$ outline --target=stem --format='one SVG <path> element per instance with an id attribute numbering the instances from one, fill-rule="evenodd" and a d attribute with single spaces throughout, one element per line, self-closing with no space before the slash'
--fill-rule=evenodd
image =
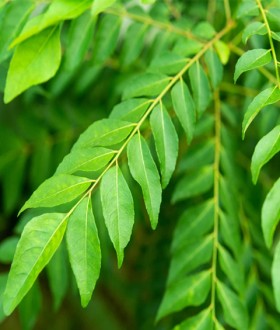
<path id="1" fill-rule="evenodd" d="M 224 0 L 224 7 L 226 16 L 227 22 L 231 20 L 231 11 L 230 7 L 229 0 Z"/>
<path id="2" fill-rule="evenodd" d="M 280 80 L 278 68 L 277 62 L 278 63 L 274 45 L 272 37 L 272 33 L 266 16 L 265 11 L 262 5 L 260 0 L 256 0 L 256 2 L 258 6 L 264 21 L 268 34 L 269 41 L 271 49 L 274 65 L 278 88 L 280 88 Z"/>
<path id="3" fill-rule="evenodd" d="M 220 172 L 219 168 L 220 164 L 221 137 L 220 135 L 221 127 L 220 99 L 218 90 L 214 95 L 215 124 L 215 144 L 214 167 L 214 219 L 213 242 L 213 249 L 212 272 L 212 281 L 211 298 L 212 314 L 213 322 L 216 322 L 216 316 L 215 293 L 215 289 L 217 278 L 217 264 L 218 244 L 219 246 L 218 237 L 219 215 L 219 188 Z"/>

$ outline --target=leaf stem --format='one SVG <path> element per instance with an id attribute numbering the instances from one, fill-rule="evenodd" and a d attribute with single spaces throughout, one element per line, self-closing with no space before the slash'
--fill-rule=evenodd
<path id="1" fill-rule="evenodd" d="M 227 22 L 231 20 L 231 11 L 230 7 L 229 0 L 224 0 L 224 7 L 226 16 Z"/>
<path id="2" fill-rule="evenodd" d="M 278 63 L 275 49 L 272 37 L 272 32 L 269 25 L 265 12 L 265 11 L 262 5 L 261 0 L 256 0 L 256 2 L 258 6 L 262 16 L 268 33 L 268 37 L 271 49 L 274 65 L 278 88 L 280 88 L 280 80 L 278 68 L 277 62 Z"/>

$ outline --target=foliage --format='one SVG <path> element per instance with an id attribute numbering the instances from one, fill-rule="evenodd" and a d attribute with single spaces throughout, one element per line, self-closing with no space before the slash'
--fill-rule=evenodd
<path id="1" fill-rule="evenodd" d="M 130 253 L 137 248 L 137 236 L 148 222 L 160 239 L 160 245 L 151 246 L 149 252 L 164 262 L 163 266 L 137 255 L 137 264 L 147 260 L 149 271 L 155 271 L 152 286 L 165 281 L 151 307 L 140 302 L 140 309 L 148 310 L 132 324 L 121 324 L 121 328 L 158 329 L 277 329 L 280 321 L 280 246 L 278 225 L 280 218 L 280 180 L 279 176 L 280 120 L 279 111 L 280 91 L 279 60 L 280 0 L 206 1 L 179 1 L 163 0 L 143 2 L 107 0 L 4 1 L 0 1 L 0 71 L 4 104 L 0 113 L 1 122 L 0 171 L 2 194 L 1 228 L 5 239 L 0 243 L 0 262 L 11 266 L 0 270 L 0 320 L 4 320 L 18 306 L 23 329 L 31 329 L 35 326 L 42 299 L 38 276 L 45 267 L 55 309 L 59 308 L 67 292 L 78 290 L 82 307 L 99 300 L 91 297 L 101 271 L 108 285 L 112 280 L 112 244 L 116 252 L 118 268 L 126 263 L 125 248 Z M 25 203 L 24 189 L 32 193 Z M 19 222 L 12 220 L 19 209 Z M 169 272 L 164 271 L 169 257 Z M 170 242 L 170 253 L 165 252 Z M 168 233 L 173 230 L 172 241 Z"/>

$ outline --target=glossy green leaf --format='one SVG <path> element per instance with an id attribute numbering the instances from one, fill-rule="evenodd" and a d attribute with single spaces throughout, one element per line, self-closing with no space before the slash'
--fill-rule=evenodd
<path id="1" fill-rule="evenodd" d="M 5 314 L 10 315 L 15 308 L 30 289 L 39 274 L 48 263 L 59 246 L 62 240 L 67 224 L 67 215 L 56 213 L 47 213 L 40 216 L 33 218 L 25 227 L 17 247 L 12 266 L 10 271 L 6 288 L 4 295 L 4 299 L 3 303 Z"/>
<path id="2" fill-rule="evenodd" d="M 213 89 L 216 89 L 220 84 L 222 80 L 223 76 L 223 67 L 219 58 L 216 53 L 213 49 L 209 49 L 204 56 L 205 60 L 209 73 L 211 84 L 212 82 Z"/>
<path id="3" fill-rule="evenodd" d="M 280 309 L 280 243 L 279 241 L 275 249 L 274 254 L 272 266 L 272 281 L 274 296 L 276 304 L 276 307 L 279 313 Z"/>
<path id="4" fill-rule="evenodd" d="M 163 74 L 171 75 L 176 74 L 181 71 L 188 61 L 185 57 L 179 55 L 173 52 L 167 51 L 164 52 L 157 55 L 151 62 L 149 68 L 150 71 Z"/>
<path id="5" fill-rule="evenodd" d="M 212 188 L 214 180 L 213 167 L 211 166 L 207 166 L 200 169 L 198 169 L 186 175 L 182 178 L 178 182 L 175 187 L 172 198 L 172 202 L 175 203 L 191 197 L 197 196 L 201 194 L 206 192 Z"/>
<path id="6" fill-rule="evenodd" d="M 59 23 L 64 20 L 71 19 L 75 18 L 82 14 L 85 10 L 89 8 L 92 0 L 84 0 L 80 1 L 72 0 L 53 0 L 50 4 L 46 12 L 40 15 L 38 15 L 29 20 L 23 29 L 20 35 L 15 39 L 11 45 L 13 47 L 18 44 L 50 27 Z"/>
<path id="7" fill-rule="evenodd" d="M 116 153 L 116 151 L 100 147 L 86 147 L 74 149 L 71 153 L 66 156 L 60 164 L 57 169 L 56 174 L 70 174 L 74 173 L 78 171 L 86 171 L 84 172 L 92 171 L 96 171 L 106 166 Z"/>
<path id="8" fill-rule="evenodd" d="M 123 99 L 134 98 L 132 97 L 152 96 L 156 96 L 161 93 L 168 84 L 171 78 L 162 74 L 145 73 L 137 76 L 130 80 L 129 81 L 126 86 L 123 93 Z"/>
<path id="9" fill-rule="evenodd" d="M 53 299 L 54 309 L 57 311 L 61 305 L 63 299 L 66 295 L 69 283 L 69 278 L 68 274 L 69 270 L 68 266 L 67 253 L 66 247 L 64 241 L 63 241 L 58 248 L 50 261 L 46 267 L 50 287 Z"/>
<path id="10" fill-rule="evenodd" d="M 244 44 L 246 44 L 249 38 L 254 35 L 265 35 L 267 32 L 267 30 L 264 23 L 258 22 L 253 22 L 249 24 L 245 27 L 245 28 L 242 35 L 242 40 Z"/>
<path id="11" fill-rule="evenodd" d="M 174 233 L 174 237 L 172 243 L 172 253 L 176 253 L 176 250 L 180 249 L 187 242 L 201 238 L 204 235 L 213 227 L 214 219 L 214 207 L 213 200 L 209 200 L 198 205 L 190 207 L 181 215 L 175 229 Z"/>
<path id="12" fill-rule="evenodd" d="M 278 125 L 261 139 L 256 146 L 252 157 L 251 167 L 252 177 L 253 182 L 256 183 L 261 169 L 272 157 L 280 151 L 280 125 Z"/>
<path id="13" fill-rule="evenodd" d="M 67 45 L 65 55 L 65 60 L 64 65 L 67 70 L 73 70 L 77 68 L 82 62 L 87 52 L 89 47 L 92 40 L 95 24 L 95 20 L 93 20 L 89 12 L 85 12 L 84 14 L 72 21 L 70 27 L 69 32 L 67 38 Z"/>
<path id="14" fill-rule="evenodd" d="M 134 127 L 133 123 L 123 121 L 109 118 L 110 119 L 106 119 L 100 120 L 95 122 L 86 129 L 79 137 L 72 150 L 77 149 L 83 147 L 101 147 L 111 146 L 121 142 L 128 137 Z"/>
<path id="15" fill-rule="evenodd" d="M 150 118 L 150 122 L 155 142 L 156 150 L 159 160 L 162 179 L 162 187 L 165 188 L 169 182 L 173 173 L 175 169 L 178 152 L 178 137 L 174 126 L 170 117 L 168 113 L 162 104 L 159 104 L 153 111 Z"/>
<path id="16" fill-rule="evenodd" d="M 213 323 L 212 316 L 209 310 L 204 310 L 198 314 L 187 319 L 180 324 L 176 326 L 173 330 L 212 330 L 213 328 Z"/>
<path id="17" fill-rule="evenodd" d="M 71 266 L 74 273 L 81 297 L 81 303 L 83 307 L 87 306 L 91 298 L 95 285 L 100 273 L 101 263 L 101 253 L 98 233 L 92 209 L 91 198 L 88 196 L 82 200 L 71 215 L 70 214 L 66 235 L 67 244 Z"/>
<path id="18" fill-rule="evenodd" d="M 139 122 L 139 121 L 145 113 L 152 101 L 144 98 L 137 98 L 135 99 L 129 99 L 125 101 L 122 102 L 114 107 L 110 115 L 110 118 L 122 120 L 130 122 L 135 122 L 135 123 Z"/>
<path id="19" fill-rule="evenodd" d="M 193 95 L 194 100 L 198 117 L 200 117 L 204 111 L 205 111 L 209 104 L 211 100 L 212 95 L 207 77 L 202 67 L 199 63 L 198 61 L 193 64 L 189 70 L 189 74 Z"/>
<path id="20" fill-rule="evenodd" d="M 262 216 L 261 214 L 262 222 L 262 227 L 265 241 L 267 246 L 271 247 L 274 234 L 275 230 L 280 219 L 280 177 L 275 183 L 267 195 L 262 208 Z"/>
<path id="21" fill-rule="evenodd" d="M 51 28 L 47 29 L 23 42 L 17 47 L 10 64 L 6 83 L 4 99 L 6 104 L 30 87 L 46 81 L 55 75 L 59 67 L 61 59 L 60 38 L 59 39 L 60 31 L 56 26 Z"/>
<path id="22" fill-rule="evenodd" d="M 256 68 L 261 67 L 269 63 L 272 59 L 271 55 L 271 51 L 268 49 L 254 49 L 246 52 L 239 58 L 236 64 L 234 76 L 234 83 L 238 79 L 241 74 L 245 72 Z"/>
<path id="23" fill-rule="evenodd" d="M 175 312 L 179 311 L 188 306 L 199 306 L 204 302 L 208 295 L 210 290 L 211 282 L 210 271 L 205 271 L 198 274 L 194 274 L 174 283 L 167 288 L 157 314 L 157 320 L 159 320 L 165 316 Z"/>
<path id="24" fill-rule="evenodd" d="M 0 243 L 0 263 L 11 263 L 13 259 L 17 244 L 18 244 L 19 238 L 14 236 L 12 236 L 5 239 L 5 240 Z"/>
<path id="25" fill-rule="evenodd" d="M 188 143 L 190 143 L 193 137 L 195 125 L 195 106 L 191 95 L 187 86 L 182 79 L 172 88 L 171 94 L 173 106 L 176 114 L 186 134 Z"/>
<path id="26" fill-rule="evenodd" d="M 264 90 L 257 95 L 249 105 L 244 117 L 244 119 L 242 125 L 242 133 L 244 139 L 244 137 L 247 129 L 254 119 L 263 108 L 268 105 L 275 103 L 280 100 L 280 92 L 279 88 L 271 87 Z"/>
<path id="27" fill-rule="evenodd" d="M 121 18 L 113 15 L 105 15 L 101 20 L 98 27 L 94 44 L 93 51 L 93 61 L 96 65 L 102 63 L 111 56 L 115 49 L 117 45 L 118 38 L 120 31 L 122 19 Z"/>
<path id="28" fill-rule="evenodd" d="M 93 16 L 97 15 L 108 8 L 109 7 L 117 0 L 94 0 L 91 9 L 91 13 Z"/>
<path id="29" fill-rule="evenodd" d="M 79 196 L 90 186 L 91 182 L 89 179 L 84 178 L 67 174 L 60 174 L 52 177 L 43 182 L 22 207 L 19 213 L 23 212 L 24 210 L 29 208 L 44 207 L 50 207 L 63 204 L 71 201 Z"/>
<path id="30" fill-rule="evenodd" d="M 121 267 L 124 256 L 124 249 L 127 245 L 130 239 L 134 222 L 134 205 L 132 196 L 128 185 L 119 167 L 115 166 L 108 170 L 102 179 L 101 186 L 101 198 L 103 213 L 105 219 L 105 223 L 109 233 L 110 238 L 116 250 L 118 259 L 118 266 Z"/>
<path id="31" fill-rule="evenodd" d="M 152 228 L 155 229 L 157 225 L 160 208 L 161 200 L 161 194 L 162 190 L 161 188 L 160 179 L 156 165 L 153 159 L 148 146 L 146 142 L 143 137 L 138 134 L 132 138 L 128 145 L 127 151 L 128 157 L 128 162 L 130 171 L 134 179 L 138 182 L 142 189 L 145 205 L 150 218 Z"/>
<path id="32" fill-rule="evenodd" d="M 248 329 L 248 315 L 247 311 L 240 298 L 222 282 L 218 281 L 217 284 L 217 292 L 218 298 L 222 306 L 223 310 L 223 314 L 224 318 L 228 324 L 237 329 L 240 330 Z"/>

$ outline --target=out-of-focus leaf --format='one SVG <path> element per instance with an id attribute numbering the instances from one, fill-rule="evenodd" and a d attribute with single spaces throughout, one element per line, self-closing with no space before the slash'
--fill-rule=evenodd
<path id="1" fill-rule="evenodd" d="M 91 13 L 93 16 L 97 15 L 112 5 L 116 0 L 94 0 L 91 9 Z"/>
<path id="2" fill-rule="evenodd" d="M 17 244 L 18 244 L 19 238 L 14 236 L 12 236 L 5 239 L 5 240 L 0 243 L 0 262 L 3 263 L 11 263 L 13 259 Z"/>
<path id="3" fill-rule="evenodd" d="M 274 254 L 272 266 L 272 280 L 274 295 L 276 303 L 276 307 L 279 312 L 280 310 L 280 243 L 279 241 L 274 252 Z"/>

